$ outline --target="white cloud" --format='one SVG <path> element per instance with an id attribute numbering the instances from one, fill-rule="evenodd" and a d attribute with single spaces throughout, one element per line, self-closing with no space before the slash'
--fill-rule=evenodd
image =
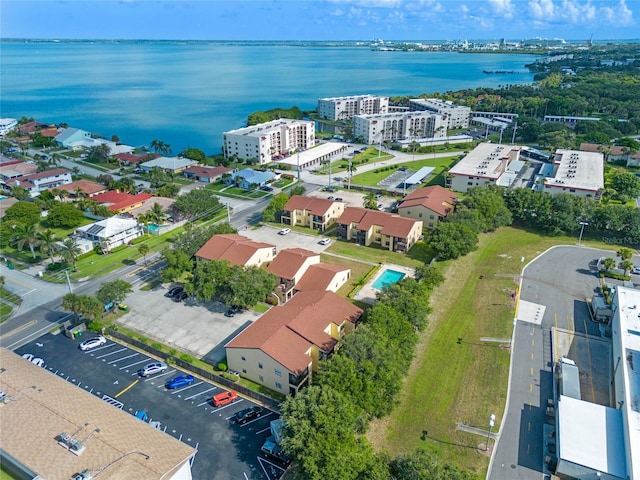
<path id="1" fill-rule="evenodd" d="M 490 4 L 493 10 L 494 14 L 495 14 L 501 17 L 508 18 L 512 18 L 515 8 L 511 0 L 489 0 L 489 4 Z"/>
<path id="2" fill-rule="evenodd" d="M 552 0 L 531 0 L 529 3 L 529 8 L 530 14 L 533 19 L 540 20 L 545 20 L 549 18 L 554 16 L 554 12 L 555 8 Z"/>
<path id="3" fill-rule="evenodd" d="M 608 26 L 625 25 L 633 24 L 633 13 L 628 7 L 625 0 L 621 0 L 613 6 L 595 4 L 590 0 L 561 0 L 557 1 L 551 0 L 530 0 L 528 4 L 528 12 L 531 19 L 537 22 L 536 25 L 556 25 L 566 23 L 573 25 L 586 25 L 591 24 L 597 28 L 599 22 Z"/>

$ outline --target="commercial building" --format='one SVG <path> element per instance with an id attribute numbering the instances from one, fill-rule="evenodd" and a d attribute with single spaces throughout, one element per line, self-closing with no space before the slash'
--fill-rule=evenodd
<path id="1" fill-rule="evenodd" d="M 570 116 L 566 116 L 544 115 L 543 122 L 557 123 L 561 123 L 572 128 L 576 127 L 578 122 L 587 122 L 600 121 L 600 118 L 596 117 L 586 117 Z"/>
<path id="2" fill-rule="evenodd" d="M 244 377 L 283 394 L 295 395 L 301 388 L 311 383 L 313 371 L 317 371 L 320 359 L 331 355 L 340 338 L 353 329 L 363 314 L 362 310 L 343 298 L 330 291 L 311 290 L 300 292 L 284 305 L 273 307 L 243 331 L 226 345 L 227 363 L 229 368 L 239 372 Z"/>
<path id="3" fill-rule="evenodd" d="M 195 254 L 196 259 L 201 260 L 224 260 L 228 261 L 230 265 L 239 265 L 247 267 L 252 266 L 258 267 L 263 264 L 272 261 L 276 256 L 276 247 L 270 244 L 253 241 L 241 235 L 235 234 L 220 234 L 212 236 Z"/>
<path id="4" fill-rule="evenodd" d="M 403 217 L 421 220 L 426 227 L 431 228 L 435 226 L 448 215 L 454 212 L 458 198 L 457 194 L 438 185 L 417 189 L 401 200 L 398 206 L 398 214 Z"/>
<path id="5" fill-rule="evenodd" d="M 319 117 L 335 121 L 351 119 L 356 115 L 379 114 L 383 114 L 388 112 L 389 104 L 389 98 L 375 95 L 356 95 L 354 96 L 347 96 L 324 98 L 319 99 L 317 109 Z"/>
<path id="6" fill-rule="evenodd" d="M 363 143 L 372 144 L 378 144 L 386 141 L 399 142 L 406 140 L 410 141 L 424 139 L 442 138 L 446 136 L 447 121 L 445 116 L 428 111 L 409 111 L 370 115 L 358 115 L 353 118 L 354 126 L 354 137 L 360 139 Z"/>
<path id="7" fill-rule="evenodd" d="M 287 202 L 283 210 L 281 218 L 281 222 L 286 225 L 291 225 L 308 227 L 317 231 L 323 231 L 335 223 L 340 216 L 344 212 L 345 204 L 341 202 L 314 197 L 309 197 L 298 195 L 293 195 Z"/>
<path id="8" fill-rule="evenodd" d="M 513 122 L 518 118 L 518 114 L 499 112 L 487 112 L 475 111 L 471 113 L 470 124 L 481 127 L 482 131 L 487 131 L 498 132 L 510 127 Z"/>
<path id="9" fill-rule="evenodd" d="M 571 150 L 557 149 L 552 158 L 553 170 L 549 176 L 545 176 L 543 182 L 543 191 L 551 194 L 564 193 L 569 193 L 583 197 L 589 197 L 599 199 L 604 188 L 604 162 L 602 153 L 594 152 L 586 152 Z"/>
<path id="10" fill-rule="evenodd" d="M 403 217 L 390 213 L 356 207 L 347 207 L 344 212 L 337 221 L 337 238 L 354 242 L 360 245 L 367 246 L 377 244 L 393 252 L 407 253 L 418 240 L 422 233 L 423 222 Z"/>
<path id="11" fill-rule="evenodd" d="M 100 398 L 5 349 L 0 349 L 0 390 L 6 395 L 0 404 L 0 464 L 19 478 L 35 478 L 53 480 L 86 479 L 96 477 L 102 480 L 140 479 L 153 480 L 192 480 L 190 462 L 197 451 L 191 447 L 141 421 L 132 415 L 104 401 Z"/>
<path id="12" fill-rule="evenodd" d="M 270 163 L 285 155 L 289 155 L 299 150 L 305 150 L 315 145 L 315 122 L 306 120 L 284 119 L 273 120 L 273 121 L 229 131 L 223 133 L 223 152 L 226 159 L 234 158 L 238 160 L 251 160 L 261 165 Z"/>
<path id="13" fill-rule="evenodd" d="M 520 155 L 520 147 L 516 146 L 511 146 L 489 143 L 482 143 L 470 152 L 449 170 L 447 178 L 447 186 L 457 192 L 467 192 L 470 188 L 478 186 L 483 187 L 493 184 L 497 185 L 499 180 L 508 170 L 509 164 L 514 161 L 519 161 Z"/>
<path id="14" fill-rule="evenodd" d="M 449 101 L 445 101 L 435 98 L 428 98 L 426 99 L 411 99 L 409 102 L 410 109 L 421 111 L 425 110 L 443 115 L 447 118 L 446 128 L 450 129 L 463 128 L 467 128 L 469 125 L 471 110 L 469 107 L 456 105 Z"/>

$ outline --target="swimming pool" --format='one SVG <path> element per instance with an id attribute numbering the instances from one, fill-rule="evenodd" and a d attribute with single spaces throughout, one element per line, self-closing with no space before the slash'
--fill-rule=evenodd
<path id="1" fill-rule="evenodd" d="M 0 195 L 0 201 L 7 199 L 7 197 Z"/>
<path id="2" fill-rule="evenodd" d="M 386 286 L 396 283 L 407 275 L 404 273 L 389 269 L 386 269 L 376 280 L 372 285 L 373 288 L 377 290 L 382 290 Z"/>

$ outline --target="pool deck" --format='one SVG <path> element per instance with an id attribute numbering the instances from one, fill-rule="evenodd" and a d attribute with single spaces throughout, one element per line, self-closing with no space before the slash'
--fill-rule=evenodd
<path id="1" fill-rule="evenodd" d="M 415 276 L 415 272 L 413 268 L 388 263 L 384 263 L 381 267 L 371 279 L 357 292 L 353 298 L 356 300 L 371 304 L 375 302 L 378 290 L 373 287 L 373 283 L 383 274 L 385 270 L 392 270 L 405 273 L 405 275 L 413 278 Z"/>

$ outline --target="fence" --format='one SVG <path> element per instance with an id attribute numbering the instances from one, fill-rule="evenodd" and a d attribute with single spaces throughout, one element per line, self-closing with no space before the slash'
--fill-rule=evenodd
<path id="1" fill-rule="evenodd" d="M 195 366 L 186 361 L 162 351 L 141 341 L 113 329 L 107 328 L 107 333 L 112 336 L 165 361 L 170 358 L 172 363 L 183 369 L 214 382 L 245 396 L 253 399 L 275 410 L 279 410 L 280 402 L 274 399 L 236 383 L 222 376 Z"/>

